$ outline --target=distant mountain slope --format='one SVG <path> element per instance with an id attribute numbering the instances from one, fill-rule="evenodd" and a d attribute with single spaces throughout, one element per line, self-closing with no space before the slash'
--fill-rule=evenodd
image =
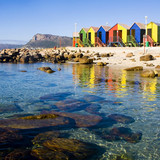
<path id="1" fill-rule="evenodd" d="M 60 40 L 61 42 L 61 46 L 64 47 L 68 46 L 72 46 L 72 39 L 71 37 L 59 36 L 47 34 L 37 34 L 23 47 L 30 48 L 53 48 L 54 46 L 59 47 L 60 45 Z"/>
<path id="2" fill-rule="evenodd" d="M 5 49 L 9 49 L 20 48 L 24 45 L 12 44 L 0 44 L 0 50 Z"/>

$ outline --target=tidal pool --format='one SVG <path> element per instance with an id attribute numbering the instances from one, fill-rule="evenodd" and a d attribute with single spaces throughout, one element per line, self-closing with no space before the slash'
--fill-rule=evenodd
<path id="1" fill-rule="evenodd" d="M 0 159 L 10 158 L 23 159 L 82 159 L 105 160 L 116 160 L 120 159 L 129 160 L 159 160 L 160 152 L 160 78 L 142 78 L 139 72 L 127 72 L 121 69 L 115 68 L 104 67 L 93 65 L 67 64 L 34 63 L 36 64 L 0 64 L 0 143 Z M 50 74 L 37 70 L 37 67 L 49 66 L 57 72 Z M 24 69 L 28 72 L 19 72 Z M 58 71 L 58 67 L 63 70 Z"/>

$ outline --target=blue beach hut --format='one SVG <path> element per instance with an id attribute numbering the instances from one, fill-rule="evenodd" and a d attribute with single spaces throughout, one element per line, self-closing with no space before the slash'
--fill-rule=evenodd
<path id="1" fill-rule="evenodd" d="M 107 43 L 109 39 L 109 29 L 112 27 L 106 26 L 101 26 L 98 31 L 97 33 L 97 37 L 99 37 L 99 39 L 103 42 L 101 43 L 107 44 Z"/>
<path id="2" fill-rule="evenodd" d="M 143 36 L 145 33 L 145 24 L 139 23 L 135 23 L 131 26 L 130 31 L 130 35 L 133 36 L 136 41 L 136 42 L 140 44 L 141 43 L 143 43 Z"/>

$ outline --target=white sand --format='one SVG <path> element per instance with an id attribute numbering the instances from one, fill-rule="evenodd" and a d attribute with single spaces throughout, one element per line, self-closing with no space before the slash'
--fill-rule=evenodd
<path id="1" fill-rule="evenodd" d="M 144 51 L 144 47 L 87 47 L 79 48 L 71 47 L 67 47 L 68 50 L 74 50 L 79 51 L 79 50 L 87 52 L 88 50 L 90 54 L 101 53 L 99 54 L 108 53 L 114 53 L 114 55 L 113 57 L 103 58 L 101 56 L 101 60 L 96 60 L 93 62 L 105 62 L 109 63 L 109 66 L 113 66 L 125 68 L 130 67 L 139 66 L 143 66 L 144 68 L 153 69 L 158 65 L 160 65 L 160 47 L 149 47 L 145 48 L 145 54 Z M 155 60 L 149 61 L 140 61 L 140 57 L 148 54 L 150 54 L 154 56 L 155 58 Z M 133 53 L 134 56 L 130 58 L 129 58 L 125 56 L 129 53 Z M 155 66 L 151 67 L 146 66 L 146 64 L 147 64 L 152 64 Z M 135 62 L 134 62 L 130 59 L 134 59 L 137 61 Z"/>

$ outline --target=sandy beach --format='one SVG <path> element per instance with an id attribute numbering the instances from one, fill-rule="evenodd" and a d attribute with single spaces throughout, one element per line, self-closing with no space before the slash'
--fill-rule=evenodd
<path id="1" fill-rule="evenodd" d="M 138 66 L 143 66 L 144 69 L 153 69 L 158 65 L 160 65 L 160 47 L 149 47 L 145 48 L 145 54 L 144 51 L 144 47 L 86 47 L 80 48 L 82 47 L 77 48 L 73 47 L 68 47 L 65 49 L 70 50 L 76 50 L 78 53 L 80 49 L 81 51 L 86 53 L 88 51 L 89 53 L 87 54 L 91 54 L 93 55 L 97 53 L 102 54 L 109 53 L 113 53 L 113 56 L 109 57 L 101 57 L 101 59 L 99 59 L 95 56 L 94 55 L 95 59 L 94 61 L 95 63 L 100 62 L 104 62 L 109 63 L 108 66 L 112 66 L 124 68 Z M 146 61 L 140 61 L 140 57 L 148 54 L 152 55 L 155 59 L 156 60 Z M 128 57 L 127 55 L 131 53 L 133 53 L 133 56 Z"/>

